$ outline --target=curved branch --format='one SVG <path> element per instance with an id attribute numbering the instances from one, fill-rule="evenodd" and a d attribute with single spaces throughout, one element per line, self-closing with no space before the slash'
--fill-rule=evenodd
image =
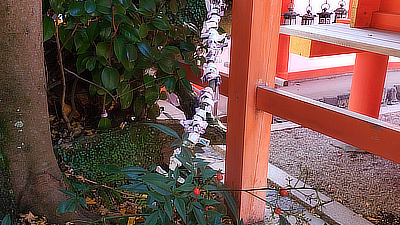
<path id="1" fill-rule="evenodd" d="M 115 102 L 117 102 L 117 100 L 115 96 L 105 88 L 93 82 L 81 77 L 77 74 L 65 68 L 64 69 L 65 71 L 84 81 L 97 87 L 104 90 L 106 93 L 110 95 Z"/>

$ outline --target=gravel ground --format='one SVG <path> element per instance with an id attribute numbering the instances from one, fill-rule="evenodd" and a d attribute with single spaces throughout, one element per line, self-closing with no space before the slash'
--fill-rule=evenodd
<path id="1" fill-rule="evenodd" d="M 347 152 L 340 148 L 332 146 L 336 140 L 306 128 L 295 128 L 279 131 L 275 131 L 271 134 L 270 155 L 270 162 L 290 174 L 296 177 L 300 175 L 300 167 L 307 167 L 309 174 L 306 183 L 314 187 L 320 187 L 323 193 L 376 224 L 400 224 L 400 165 L 369 153 Z M 381 116 L 381 120 L 400 126 L 400 112 L 386 114 Z"/>

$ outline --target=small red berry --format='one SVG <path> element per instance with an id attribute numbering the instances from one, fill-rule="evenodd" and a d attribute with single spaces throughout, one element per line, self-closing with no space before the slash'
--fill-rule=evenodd
<path id="1" fill-rule="evenodd" d="M 279 195 L 283 197 L 287 196 L 288 195 L 288 191 L 286 189 L 282 189 L 279 191 Z"/>
<path id="2" fill-rule="evenodd" d="M 223 175 L 221 174 L 217 174 L 217 177 L 216 177 L 218 181 L 224 180 L 223 179 Z"/>
<path id="3" fill-rule="evenodd" d="M 200 189 L 198 188 L 196 188 L 193 190 L 193 194 L 196 195 L 200 195 Z"/>
<path id="4" fill-rule="evenodd" d="M 276 207 L 275 210 L 274 214 L 275 212 L 275 214 L 279 215 L 283 212 L 282 211 L 280 207 Z"/>

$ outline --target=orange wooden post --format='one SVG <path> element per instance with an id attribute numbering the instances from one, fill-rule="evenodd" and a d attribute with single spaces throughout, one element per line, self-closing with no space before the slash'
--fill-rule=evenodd
<path id="1" fill-rule="evenodd" d="M 256 89 L 258 84 L 263 83 L 273 87 L 276 69 L 281 0 L 234 0 L 233 6 L 231 61 L 229 83 L 227 148 L 226 157 L 226 183 L 230 188 L 241 189 L 267 187 L 267 171 L 271 122 L 272 116 L 266 113 L 256 109 Z M 264 220 L 265 212 L 265 203 L 247 193 L 235 192 L 235 198 L 238 202 L 239 212 L 246 224 Z M 258 191 L 253 193 L 265 198 L 265 192 Z"/>
<path id="2" fill-rule="evenodd" d="M 369 116 L 374 118 L 378 118 L 382 97 L 383 90 L 385 81 L 388 62 L 389 56 L 373 53 L 365 52 L 367 53 L 357 53 L 356 58 L 354 71 L 352 79 L 351 89 L 350 96 L 349 105 L 348 109 L 355 112 Z"/>
<path id="3" fill-rule="evenodd" d="M 279 34 L 278 55 L 277 65 L 276 72 L 276 76 L 283 79 L 288 79 L 288 71 L 289 53 L 290 37 L 289 35 Z M 288 10 L 287 7 L 290 2 L 290 0 L 282 0 L 281 9 L 281 14 L 282 14 Z M 280 25 L 284 24 L 283 23 L 283 19 L 281 15 Z"/>

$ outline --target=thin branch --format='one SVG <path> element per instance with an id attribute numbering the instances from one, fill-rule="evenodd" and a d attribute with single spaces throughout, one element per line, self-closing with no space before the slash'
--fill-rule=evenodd
<path id="1" fill-rule="evenodd" d="M 105 88 L 93 82 L 81 77 L 77 74 L 65 68 L 64 69 L 65 71 L 84 81 L 97 87 L 104 90 L 106 93 L 110 95 L 115 102 L 117 102 L 117 100 L 115 96 Z"/>
<path id="2" fill-rule="evenodd" d="M 78 24 L 77 22 L 73 31 L 66 41 L 65 42 L 61 48 L 62 51 L 63 49 L 71 38 L 72 38 L 76 31 L 78 27 L 79 22 Z M 57 27 L 58 29 L 58 24 Z"/>
<path id="3" fill-rule="evenodd" d="M 67 125 L 68 130 L 71 130 L 71 127 L 69 119 L 65 111 L 65 106 L 66 88 L 66 82 L 63 64 L 62 57 L 62 53 L 59 38 L 59 30 L 57 25 L 56 28 L 56 35 L 55 35 L 58 53 L 58 60 L 61 72 L 62 78 L 62 84 L 63 86 L 61 104 L 61 109 L 63 117 Z"/>

